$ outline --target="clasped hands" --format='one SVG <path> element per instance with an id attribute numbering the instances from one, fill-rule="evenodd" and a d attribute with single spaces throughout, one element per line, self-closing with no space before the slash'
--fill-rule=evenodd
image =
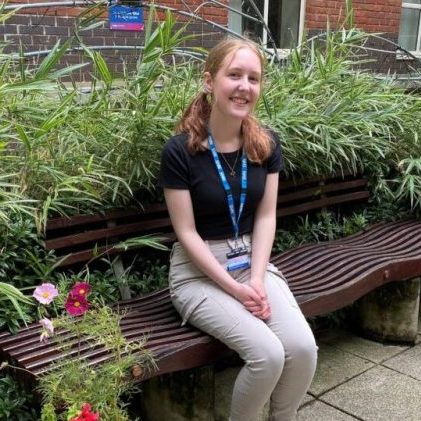
<path id="1" fill-rule="evenodd" d="M 256 282 L 250 281 L 250 284 L 243 283 L 239 283 L 237 287 L 238 289 L 236 294 L 236 298 L 243 304 L 245 308 L 249 311 L 255 316 L 263 320 L 265 320 L 269 318 L 271 314 L 270 304 L 268 303 L 266 292 L 262 282 Z"/>

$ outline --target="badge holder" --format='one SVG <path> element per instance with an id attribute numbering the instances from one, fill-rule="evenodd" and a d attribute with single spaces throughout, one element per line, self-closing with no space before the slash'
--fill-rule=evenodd
<path id="1" fill-rule="evenodd" d="M 227 271 L 233 271 L 241 269 L 245 269 L 250 268 L 251 264 L 250 258 L 250 254 L 246 246 L 244 245 L 241 247 L 236 247 L 226 254 L 227 260 L 227 268 L 226 266 Z"/>

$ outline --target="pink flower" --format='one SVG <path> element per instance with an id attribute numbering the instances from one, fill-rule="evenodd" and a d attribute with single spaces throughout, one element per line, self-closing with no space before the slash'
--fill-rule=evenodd
<path id="1" fill-rule="evenodd" d="M 50 304 L 54 299 L 54 298 L 58 296 L 58 291 L 57 289 L 53 284 L 49 283 L 43 283 L 35 288 L 33 295 L 33 296 L 36 300 L 42 304 Z"/>
<path id="2" fill-rule="evenodd" d="M 52 321 L 46 318 L 44 318 L 38 321 L 42 325 L 43 329 L 43 330 L 40 336 L 40 342 L 44 341 L 52 335 L 53 335 L 54 331 L 54 327 Z"/>
<path id="3" fill-rule="evenodd" d="M 88 283 L 84 282 L 77 282 L 73 287 L 70 293 L 71 295 L 76 296 L 82 297 L 86 297 L 90 291 L 90 286 Z"/>
<path id="4" fill-rule="evenodd" d="M 68 296 L 64 306 L 68 314 L 75 316 L 83 314 L 89 309 L 89 304 L 85 298 L 86 297 L 73 295 L 70 293 Z"/>
<path id="5" fill-rule="evenodd" d="M 42 326 L 49 334 L 53 334 L 54 332 L 54 328 L 53 323 L 50 319 L 46 318 L 42 318 L 44 319 L 40 319 L 39 322 Z"/>

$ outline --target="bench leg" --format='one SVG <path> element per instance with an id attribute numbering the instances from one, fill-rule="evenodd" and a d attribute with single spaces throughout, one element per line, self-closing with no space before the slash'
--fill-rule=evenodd
<path id="1" fill-rule="evenodd" d="M 419 309 L 420 295 L 420 277 L 410 280 L 390 283 L 375 290 L 360 299 L 356 304 L 358 321 L 363 335 L 381 341 L 391 341 L 411 343 L 415 343 L 418 330 Z"/>
<path id="2" fill-rule="evenodd" d="M 165 420 L 178 421 L 214 421 L 214 392 L 215 378 L 213 365 L 201 368 L 188 370 L 160 376 L 149 380 L 142 383 L 142 390 L 141 401 L 142 412 L 141 417 L 142 421 L 161 421 Z"/>

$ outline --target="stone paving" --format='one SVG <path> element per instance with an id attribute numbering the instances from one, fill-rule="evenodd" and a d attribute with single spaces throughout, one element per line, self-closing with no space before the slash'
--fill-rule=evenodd
<path id="1" fill-rule="evenodd" d="M 421 421 L 421 330 L 419 330 L 418 341 L 414 346 L 394 345 L 381 344 L 358 337 L 344 331 L 331 331 L 318 335 L 317 340 L 319 348 L 319 360 L 315 377 L 307 395 L 299 411 L 297 421 L 349 421 L 353 420 L 372 421 Z"/>
<path id="2" fill-rule="evenodd" d="M 319 348 L 319 358 L 315 377 L 298 413 L 297 421 L 421 421 L 421 330 L 419 330 L 418 340 L 414 346 L 383 344 L 365 339 L 342 330 L 331 330 L 317 333 L 316 338 Z M 203 386 L 214 381 L 209 367 L 185 372 L 184 383 L 191 386 L 185 390 L 189 393 L 180 393 L 180 378 L 176 376 L 168 385 L 155 379 L 156 386 L 151 389 L 155 398 L 155 406 L 149 417 L 141 417 L 150 421 L 183 421 L 187 420 L 202 421 L 227 421 L 233 384 L 240 368 L 237 364 L 230 367 L 223 367 L 215 373 L 214 404 Z M 268 404 L 260 415 L 259 421 L 268 421 Z M 187 415 L 192 411 L 191 398 L 193 391 L 196 404 L 194 416 Z M 167 394 L 177 389 L 177 398 L 170 399 Z M 195 384 L 201 384 L 202 388 L 197 388 Z M 194 383 L 193 378 L 197 378 L 198 382 Z M 172 403 L 164 405 L 167 401 Z"/>

